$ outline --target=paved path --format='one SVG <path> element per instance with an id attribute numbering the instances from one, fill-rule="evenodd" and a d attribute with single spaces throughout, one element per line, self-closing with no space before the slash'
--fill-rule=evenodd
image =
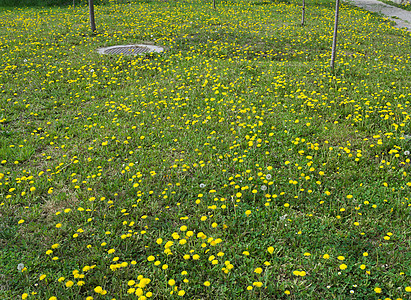
<path id="1" fill-rule="evenodd" d="M 376 13 L 380 13 L 387 16 L 391 20 L 397 23 L 396 27 L 400 28 L 404 27 L 408 28 L 408 31 L 411 31 L 411 11 L 408 11 L 392 6 L 376 0 L 346 0 L 347 2 L 364 9 Z"/>

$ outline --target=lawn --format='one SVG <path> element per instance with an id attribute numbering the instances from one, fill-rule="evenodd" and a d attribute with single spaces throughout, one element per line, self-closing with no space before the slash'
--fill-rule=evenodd
<path id="1" fill-rule="evenodd" d="M 306 26 L 301 27 L 301 1 L 217 1 L 217 10 L 212 10 L 212 1 L 170 1 L 149 0 L 126 3 L 112 2 L 96 7 L 97 34 L 89 33 L 88 6 L 36 8 L 4 8 L 0 10 L 0 299 L 334 299 L 410 299 L 411 291 L 411 176 L 411 32 L 392 27 L 392 22 L 344 3 L 341 5 L 336 68 L 329 67 L 334 19 L 334 1 L 307 0 Z M 99 55 L 95 50 L 103 46 L 149 43 L 164 47 L 165 52 L 138 56 Z"/>
<path id="2" fill-rule="evenodd" d="M 388 0 L 383 0 L 385 1 L 381 1 L 383 2 L 390 5 L 395 6 L 402 9 L 406 10 L 411 11 L 411 2 L 408 2 L 403 4 L 399 4 Z"/>

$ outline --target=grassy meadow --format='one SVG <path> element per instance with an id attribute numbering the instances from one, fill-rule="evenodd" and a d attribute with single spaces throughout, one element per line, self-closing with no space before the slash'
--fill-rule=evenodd
<path id="1" fill-rule="evenodd" d="M 96 9 L 97 34 L 89 33 L 88 7 L 0 8 L 0 299 L 340 299 L 410 299 L 411 295 L 411 154 L 411 33 L 394 27 L 390 21 L 345 3 L 341 4 L 336 68 L 329 69 L 334 18 L 334 1 L 307 0 L 306 26 L 301 27 L 301 1 L 217 1 L 217 10 L 212 10 L 212 1 L 171 1 L 147 0 L 128 3 L 111 2 Z M 164 53 L 135 56 L 98 55 L 95 50 L 102 46 L 149 43 L 164 47 Z"/>
<path id="2" fill-rule="evenodd" d="M 399 4 L 388 0 L 383 0 L 385 1 L 381 1 L 383 2 L 390 5 L 395 6 L 402 9 L 406 10 L 411 11 L 411 2 L 407 2 L 403 4 Z"/>

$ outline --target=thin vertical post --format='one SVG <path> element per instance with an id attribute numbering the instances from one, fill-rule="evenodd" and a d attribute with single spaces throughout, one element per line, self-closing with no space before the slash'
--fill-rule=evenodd
<path id="1" fill-rule="evenodd" d="M 91 30 L 94 33 L 96 30 L 95 20 L 94 13 L 94 5 L 93 1 L 95 0 L 89 0 L 89 14 Z"/>
<path id="2" fill-rule="evenodd" d="M 335 20 L 334 29 L 333 39 L 332 48 L 332 52 L 331 61 L 330 65 L 332 69 L 334 69 L 334 65 L 336 54 L 337 35 L 338 27 L 339 9 L 339 0 L 336 0 Z"/>
<path id="3" fill-rule="evenodd" d="M 216 5 L 215 0 L 213 0 L 213 9 L 215 10 L 216 9 Z"/>
<path id="4" fill-rule="evenodd" d="M 302 15 L 301 26 L 304 26 L 305 16 L 305 0 L 303 0 L 302 9 Z"/>

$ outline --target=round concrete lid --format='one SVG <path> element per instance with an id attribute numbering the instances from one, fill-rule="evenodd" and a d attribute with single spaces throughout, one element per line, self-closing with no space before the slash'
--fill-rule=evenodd
<path id="1" fill-rule="evenodd" d="M 161 47 L 150 45 L 139 44 L 135 45 L 120 45 L 102 48 L 97 49 L 97 52 L 101 54 L 112 54 L 131 55 L 136 55 L 153 52 L 162 52 L 164 49 Z"/>

